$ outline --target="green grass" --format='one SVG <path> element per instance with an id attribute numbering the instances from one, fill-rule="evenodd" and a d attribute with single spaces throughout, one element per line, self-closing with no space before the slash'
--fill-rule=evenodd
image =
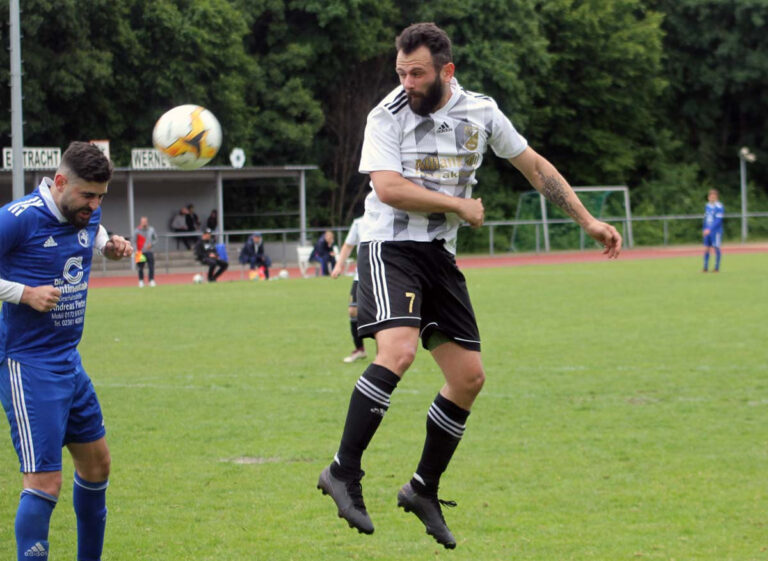
<path id="1" fill-rule="evenodd" d="M 331 501 L 315 489 L 317 475 L 336 451 L 352 386 L 365 365 L 340 363 L 351 347 L 345 311 L 349 280 L 312 279 L 275 282 L 95 289 L 91 293 L 81 351 L 104 408 L 113 460 L 105 561 L 256 559 L 271 560 L 420 560 L 438 557 L 459 560 L 768 560 L 768 367 L 766 281 L 768 255 L 725 255 L 723 273 L 702 275 L 698 258 L 538 266 L 466 271 L 481 330 L 487 383 L 472 412 L 464 440 L 442 482 L 442 495 L 460 504 L 445 515 L 459 542 L 455 552 L 439 549 L 414 517 L 396 508 L 395 493 L 414 471 L 423 441 L 426 411 L 442 380 L 428 353 L 422 350 L 392 399 L 392 406 L 364 458 L 364 492 L 377 533 L 361 536 L 337 518 Z M 6 425 L 0 434 L 0 559 L 14 559 L 13 520 L 21 481 Z M 52 560 L 74 559 L 75 537 L 71 499 L 72 462 L 66 461 L 62 499 L 51 520 Z M 259 463 L 233 463 L 244 456 Z"/>

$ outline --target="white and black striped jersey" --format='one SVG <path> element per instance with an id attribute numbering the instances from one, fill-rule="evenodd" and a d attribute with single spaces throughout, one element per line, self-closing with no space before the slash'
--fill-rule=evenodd
<path id="1" fill-rule="evenodd" d="M 400 85 L 383 99 L 368 115 L 359 171 L 366 174 L 375 171 L 394 171 L 400 173 L 407 179 L 427 189 L 458 197 L 467 198 L 472 197 L 472 186 L 476 183 L 475 172 L 482 162 L 487 146 L 491 147 L 496 155 L 502 158 L 511 158 L 519 155 L 527 148 L 527 141 L 516 130 L 508 118 L 501 112 L 493 99 L 487 96 L 463 90 L 455 79 L 451 82 L 452 96 L 445 105 L 425 118 L 416 114 L 410 108 L 404 88 Z M 371 183 L 372 191 L 365 200 L 365 212 L 361 226 L 361 241 L 430 241 L 444 238 L 448 250 L 455 253 L 456 235 L 461 219 L 453 213 L 424 213 L 399 210 L 380 202 Z"/>

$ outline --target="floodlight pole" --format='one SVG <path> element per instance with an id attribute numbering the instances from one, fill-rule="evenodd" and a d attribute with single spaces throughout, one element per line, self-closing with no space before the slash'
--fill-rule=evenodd
<path id="1" fill-rule="evenodd" d="M 12 196 L 14 200 L 23 197 L 24 193 L 23 128 L 22 111 L 22 97 L 21 78 L 22 74 L 21 63 L 21 40 L 19 6 L 19 0 L 10 0 L 9 5 L 10 19 L 9 23 L 10 47 L 11 117 L 12 157 Z"/>
<path id="2" fill-rule="evenodd" d="M 755 161 L 756 157 L 747 147 L 743 147 L 739 150 L 740 170 L 741 206 L 741 239 L 742 243 L 746 242 L 748 233 L 747 214 L 747 187 L 746 164 L 747 162 L 751 163 Z"/>
<path id="3" fill-rule="evenodd" d="M 741 198 L 741 240 L 743 244 L 747 238 L 748 228 L 746 215 L 747 211 L 747 200 L 746 177 L 746 162 L 744 158 L 740 156 L 740 176 Z"/>

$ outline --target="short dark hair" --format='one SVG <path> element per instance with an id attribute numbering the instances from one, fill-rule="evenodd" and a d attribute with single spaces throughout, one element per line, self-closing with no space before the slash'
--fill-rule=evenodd
<path id="1" fill-rule="evenodd" d="M 66 167 L 80 178 L 87 182 L 94 182 L 103 183 L 107 182 L 111 179 L 113 171 L 112 163 L 98 147 L 90 143 L 81 141 L 72 141 L 62 156 L 61 165 Z"/>
<path id="2" fill-rule="evenodd" d="M 432 56 L 434 65 L 438 70 L 447 63 L 452 62 L 452 48 L 450 39 L 445 31 L 432 22 L 422 22 L 413 24 L 403 30 L 400 35 L 396 38 L 395 45 L 397 50 L 401 51 L 405 54 L 409 54 L 422 46 L 426 46 L 429 50 Z"/>

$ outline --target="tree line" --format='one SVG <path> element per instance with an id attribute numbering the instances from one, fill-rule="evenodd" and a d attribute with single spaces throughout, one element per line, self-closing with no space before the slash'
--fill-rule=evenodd
<path id="1" fill-rule="evenodd" d="M 368 179 L 356 171 L 367 112 L 396 84 L 394 38 L 403 27 L 415 21 L 435 21 L 452 36 L 457 77 L 464 88 L 491 95 L 535 149 L 551 159 L 573 185 L 629 185 L 636 214 L 701 213 L 707 188 L 718 187 L 730 210 L 738 208 L 738 149 L 745 144 L 757 155 L 757 163 L 749 167 L 751 208 L 768 208 L 768 137 L 765 133 L 768 83 L 768 0 L 447 0 L 417 3 L 401 0 L 21 0 L 25 144 L 30 146 L 65 145 L 72 139 L 108 138 L 116 165 L 129 166 L 131 148 L 149 146 L 154 122 L 167 108 L 184 103 L 204 104 L 220 119 L 225 143 L 213 164 L 227 165 L 231 148 L 244 148 L 248 165 L 317 164 L 321 169 L 309 178 L 310 221 L 316 225 L 346 225 L 360 210 Z M 530 186 L 508 163 L 489 157 L 478 175 L 478 194 L 484 199 L 489 220 L 513 218 L 519 194 Z M 0 103 L 10 108 L 8 50 L 0 50 Z M 0 113 L 0 142 L 10 147 L 10 113 Z M 7 3 L 3 3 L 1 32 L 4 45 L 8 46 Z M 264 200 L 264 206 L 279 206 L 279 201 Z"/>

